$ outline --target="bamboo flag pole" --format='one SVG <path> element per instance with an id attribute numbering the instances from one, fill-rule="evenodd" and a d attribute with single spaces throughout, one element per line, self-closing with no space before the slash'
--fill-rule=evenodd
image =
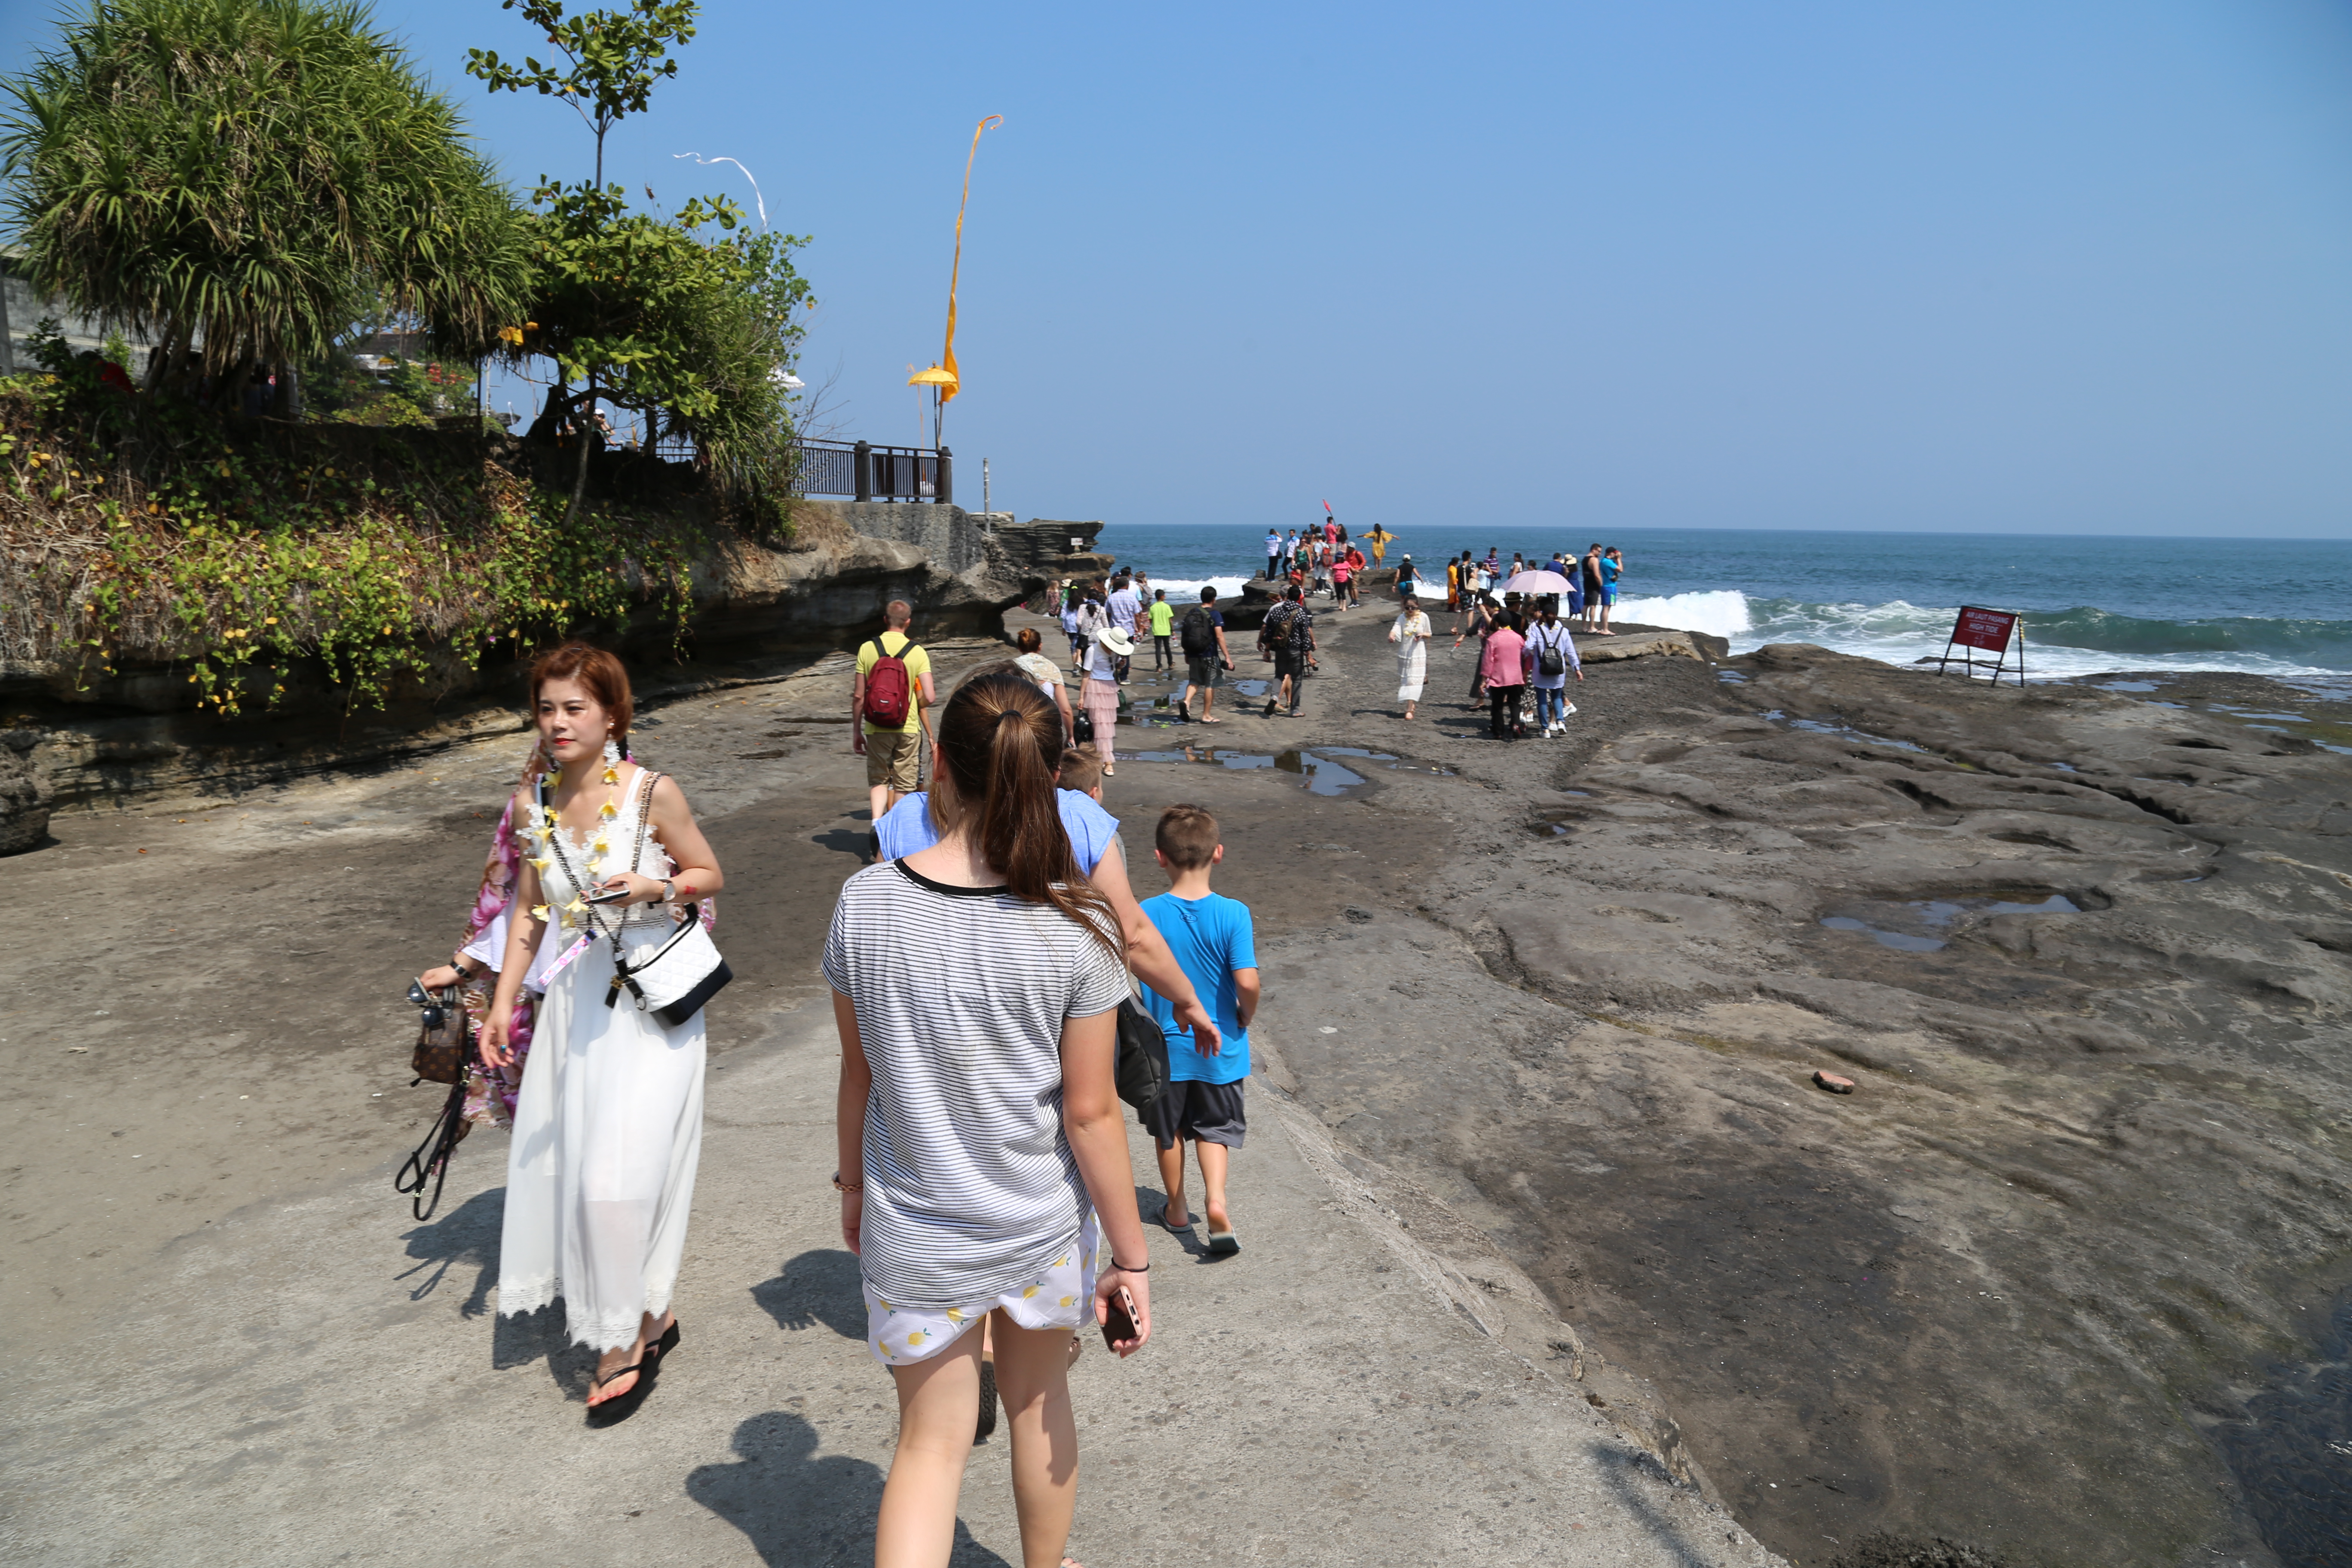
<path id="1" fill-rule="evenodd" d="M 987 129 L 1003 124 L 1003 115 L 990 115 L 978 122 L 967 159 L 967 166 L 956 226 L 944 349 L 940 363 L 911 379 L 910 383 L 932 385 L 939 413 L 943 416 L 944 405 L 954 398 L 960 389 L 960 377 L 954 349 L 958 310 L 957 294 L 960 277 L 961 231 L 968 203 L 971 171 L 982 135 Z M 935 433 L 935 442 L 941 438 Z"/>

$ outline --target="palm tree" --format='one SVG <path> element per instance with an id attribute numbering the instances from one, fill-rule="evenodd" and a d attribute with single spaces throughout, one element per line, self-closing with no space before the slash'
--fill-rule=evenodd
<path id="1" fill-rule="evenodd" d="M 364 6 L 348 0 L 97 0 L 22 77 L 0 84 L 0 169 L 8 178 L 5 206 L 26 247 L 29 281 L 87 313 L 143 333 L 158 346 L 148 367 L 150 388 L 198 371 L 243 382 L 248 366 L 318 358 L 379 299 L 424 323 L 443 353 L 470 358 L 490 351 L 523 310 L 528 244 L 522 214 L 469 142 L 454 104 L 431 89 Z"/>

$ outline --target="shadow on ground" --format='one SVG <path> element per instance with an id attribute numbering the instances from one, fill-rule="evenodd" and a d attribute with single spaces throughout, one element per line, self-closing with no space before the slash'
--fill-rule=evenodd
<path id="1" fill-rule="evenodd" d="M 736 1429 L 731 1442 L 738 1462 L 701 1466 L 688 1474 L 685 1485 L 688 1496 L 740 1530 L 769 1568 L 817 1568 L 821 1565 L 872 1560 L 874 1527 L 885 1477 L 880 1467 L 846 1456 L 816 1457 L 817 1431 L 806 1419 L 788 1412 L 772 1411 L 746 1419 Z M 1004 1559 L 975 1542 L 959 1520 L 950 1563 L 952 1568 L 1011 1568 Z"/>

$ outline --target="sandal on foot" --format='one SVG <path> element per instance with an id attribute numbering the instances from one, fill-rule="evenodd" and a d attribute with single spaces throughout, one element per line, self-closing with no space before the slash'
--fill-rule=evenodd
<path id="1" fill-rule="evenodd" d="M 674 1319 L 659 1337 L 646 1347 L 646 1359 L 650 1362 L 658 1363 L 679 1345 L 681 1336 L 677 1321 Z"/>
<path id="2" fill-rule="evenodd" d="M 992 1435 L 998 1424 L 999 1398 L 993 1359 L 983 1358 L 981 1364 L 980 1400 L 974 1444 L 979 1443 Z"/>
<path id="3" fill-rule="evenodd" d="M 1193 1222 L 1189 1218 L 1181 1225 L 1171 1222 L 1168 1218 L 1164 1206 L 1158 1219 L 1158 1223 L 1173 1234 L 1181 1236 L 1193 1230 L 1194 1226 Z"/>
<path id="4" fill-rule="evenodd" d="M 1212 1228 L 1208 1234 L 1207 1251 L 1211 1256 L 1231 1256 L 1238 1253 L 1241 1247 L 1234 1232 L 1230 1228 L 1220 1230 Z"/>
<path id="5" fill-rule="evenodd" d="M 599 1425 L 611 1425 L 628 1418 L 642 1405 L 655 1381 L 658 1365 L 658 1357 L 641 1357 L 640 1361 L 592 1380 L 592 1387 L 600 1388 L 630 1372 L 637 1373 L 637 1380 L 631 1389 L 611 1399 L 590 1407 L 587 1413 L 590 1422 Z"/>

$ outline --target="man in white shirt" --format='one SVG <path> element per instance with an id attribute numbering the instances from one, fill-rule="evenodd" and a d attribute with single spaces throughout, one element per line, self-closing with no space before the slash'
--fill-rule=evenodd
<path id="1" fill-rule="evenodd" d="M 1137 624 L 1142 613 L 1142 600 L 1132 585 L 1132 579 L 1123 573 L 1114 578 L 1107 606 L 1112 626 L 1134 637 L 1138 635 Z M 1118 685 L 1128 685 L 1129 661 L 1123 656 L 1116 660 Z"/>
<path id="2" fill-rule="evenodd" d="M 1280 533 L 1270 527 L 1265 540 L 1266 557 L 1265 578 L 1269 581 L 1276 580 L 1279 574 L 1279 563 L 1283 552 L 1283 539 Z"/>

